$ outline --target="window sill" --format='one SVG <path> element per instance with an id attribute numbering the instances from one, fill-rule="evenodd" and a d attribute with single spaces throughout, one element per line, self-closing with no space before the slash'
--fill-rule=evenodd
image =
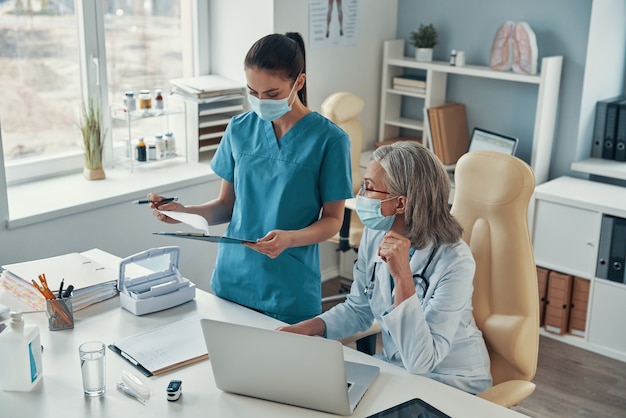
<path id="1" fill-rule="evenodd" d="M 128 202 L 145 197 L 147 193 L 187 187 L 218 179 L 207 163 L 186 163 L 182 157 L 177 159 L 155 162 L 135 167 L 134 173 L 130 173 L 129 169 L 125 167 L 105 168 L 106 179 L 94 181 L 84 180 L 82 172 L 8 187 L 7 191 L 9 211 L 8 229 L 13 229 L 107 206 Z"/>

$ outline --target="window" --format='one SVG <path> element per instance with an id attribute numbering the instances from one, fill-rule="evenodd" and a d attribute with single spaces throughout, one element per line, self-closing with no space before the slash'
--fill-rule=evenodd
<path id="1" fill-rule="evenodd" d="M 183 76 L 183 34 L 181 20 L 181 0 L 113 0 L 102 2 L 96 1 L 58 0 L 54 2 L 39 1 L 0 1 L 0 87 L 3 99 L 0 103 L 0 116 L 7 180 L 9 184 L 71 171 L 80 171 L 83 165 L 82 140 L 77 124 L 83 100 L 88 97 L 101 104 L 108 145 L 121 127 L 110 121 L 109 103 L 121 105 L 125 90 L 162 89 L 166 95 L 170 79 Z"/>

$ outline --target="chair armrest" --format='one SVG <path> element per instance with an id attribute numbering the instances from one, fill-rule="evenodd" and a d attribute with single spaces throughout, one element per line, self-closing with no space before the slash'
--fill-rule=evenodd
<path id="1" fill-rule="evenodd" d="M 518 404 L 533 393 L 536 387 L 535 383 L 523 380 L 511 380 L 496 385 L 476 395 L 479 397 L 508 408 Z"/>

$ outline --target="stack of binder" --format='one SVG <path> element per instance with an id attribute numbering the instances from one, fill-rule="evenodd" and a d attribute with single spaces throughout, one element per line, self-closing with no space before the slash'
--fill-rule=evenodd
<path id="1" fill-rule="evenodd" d="M 469 134 L 465 104 L 459 103 L 447 103 L 440 106 L 432 107 L 428 109 L 428 121 L 432 141 L 433 151 L 445 165 L 455 164 L 460 157 L 468 151 L 469 145 Z"/>
<path id="2" fill-rule="evenodd" d="M 592 157 L 620 161 L 626 161 L 626 96 L 619 96 L 597 102 L 592 147 Z"/>
<path id="3" fill-rule="evenodd" d="M 59 289 L 62 279 L 66 290 L 69 285 L 75 286 L 72 295 L 73 310 L 77 311 L 90 305 L 113 297 L 118 294 L 117 284 L 119 272 L 115 269 L 103 265 L 79 253 L 70 253 L 58 256 L 2 266 L 3 270 L 0 276 L 0 287 L 36 310 L 45 310 L 46 305 L 45 298 L 31 283 L 41 274 L 45 274 L 50 289 L 55 292 Z"/>

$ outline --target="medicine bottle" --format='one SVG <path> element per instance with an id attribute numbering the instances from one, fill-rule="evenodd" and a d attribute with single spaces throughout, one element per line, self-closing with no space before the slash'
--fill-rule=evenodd
<path id="1" fill-rule="evenodd" d="M 149 90 L 140 90 L 140 93 L 138 97 L 139 103 L 139 109 L 141 109 L 146 110 L 151 109 L 151 103 L 152 99 Z"/>
<path id="2" fill-rule="evenodd" d="M 12 311 L 10 315 L 10 327 L 0 333 L 0 389 L 7 391 L 30 391 L 43 377 L 42 360 L 39 326 L 34 325 L 25 325 L 21 311 Z"/>
<path id="3" fill-rule="evenodd" d="M 139 140 L 136 146 L 136 160 L 139 161 L 146 161 L 147 157 L 146 146 L 144 141 L 143 138 L 139 138 Z"/>
<path id="4" fill-rule="evenodd" d="M 163 110 L 164 108 L 164 103 L 162 93 L 160 89 L 156 89 L 155 91 L 154 104 L 154 108 L 157 110 Z"/>
<path id="5" fill-rule="evenodd" d="M 154 144 L 149 144 L 147 148 L 148 154 L 147 152 L 148 160 L 152 161 L 157 160 L 157 154 L 156 145 Z"/>
<path id="6" fill-rule="evenodd" d="M 165 133 L 164 138 L 166 145 L 166 156 L 171 157 L 173 157 L 177 155 L 176 150 L 175 138 L 172 132 L 169 132 Z"/>
<path id="7" fill-rule="evenodd" d="M 452 66 L 456 66 L 457 55 L 457 51 L 456 49 L 452 49 L 451 51 L 450 60 L 449 64 Z"/>
<path id="8" fill-rule="evenodd" d="M 134 92 L 130 91 L 126 91 L 128 92 L 125 92 L 124 100 L 124 104 L 126 108 L 127 112 L 132 112 L 136 110 L 136 102 Z"/>
<path id="9" fill-rule="evenodd" d="M 166 157 L 165 152 L 165 142 L 163 138 L 163 135 L 157 134 L 159 135 L 155 135 L 156 156 L 157 159 L 163 159 Z"/>

